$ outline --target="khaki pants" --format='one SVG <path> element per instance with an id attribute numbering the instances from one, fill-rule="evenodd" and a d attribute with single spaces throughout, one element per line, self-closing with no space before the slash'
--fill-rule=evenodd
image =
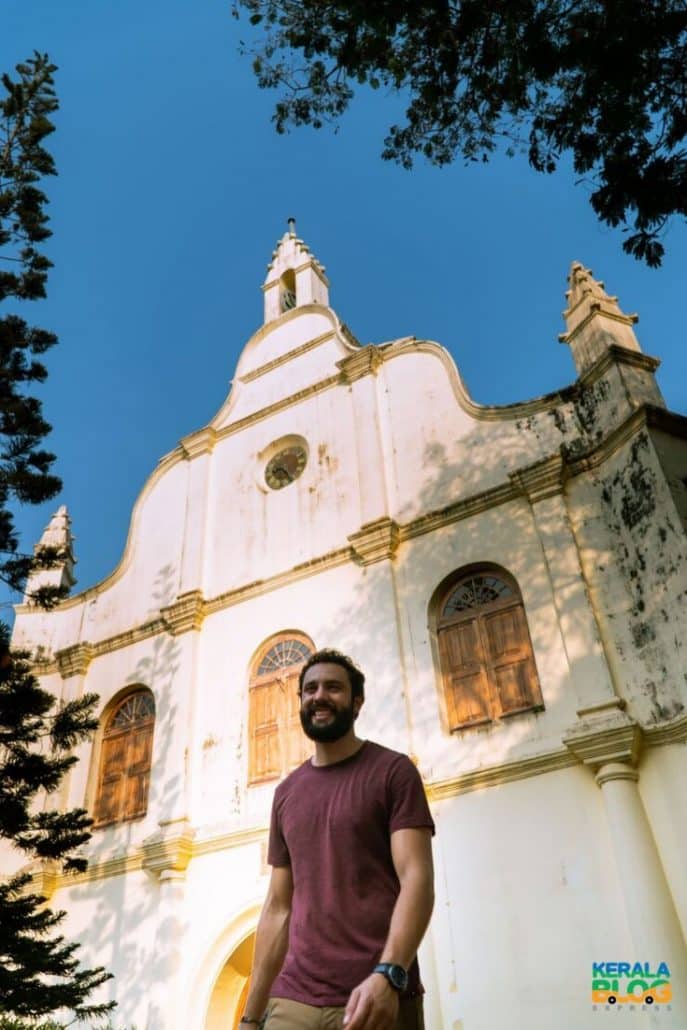
<path id="1" fill-rule="evenodd" d="M 269 1001 L 264 1030 L 342 1030 L 345 1007 L 315 1007 L 287 999 L 273 998 Z M 395 1030 L 424 1030 L 424 1024 L 421 997 L 401 1000 L 399 1014 Z"/>

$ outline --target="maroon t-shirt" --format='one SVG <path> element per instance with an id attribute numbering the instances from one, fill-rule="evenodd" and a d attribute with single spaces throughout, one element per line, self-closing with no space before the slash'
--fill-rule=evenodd
<path id="1" fill-rule="evenodd" d="M 273 803 L 267 862 L 274 866 L 291 866 L 294 885 L 287 957 L 270 994 L 316 1006 L 345 1006 L 351 991 L 371 973 L 380 956 L 388 934 L 391 916 L 400 888 L 391 857 L 390 836 L 396 829 L 424 827 L 435 830 L 418 771 L 406 756 L 366 740 L 356 754 L 336 764 L 315 767 L 308 760 L 277 786 Z M 416 959 L 409 970 L 408 995 L 422 992 Z"/>

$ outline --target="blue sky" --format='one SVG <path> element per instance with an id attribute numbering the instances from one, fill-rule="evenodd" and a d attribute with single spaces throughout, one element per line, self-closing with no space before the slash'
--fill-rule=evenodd
<path id="1" fill-rule="evenodd" d="M 621 253 L 622 235 L 598 225 L 588 203 L 589 186 L 576 184 L 569 167 L 548 178 L 530 171 L 524 159 L 495 158 L 488 166 L 433 168 L 421 162 L 410 173 L 380 160 L 384 131 L 400 112 L 397 98 L 362 91 L 338 131 L 302 129 L 280 138 L 269 123 L 274 98 L 258 89 L 238 45 L 249 29 L 231 17 L 229 0 L 156 0 L 95 3 L 86 0 L 2 0 L 0 70 L 9 70 L 35 49 L 48 52 L 59 68 L 57 86 L 61 107 L 51 145 L 60 177 L 49 182 L 53 262 L 47 300 L 26 308 L 25 316 L 60 335 L 60 343 L 48 357 L 49 380 L 40 390 L 64 487 L 62 495 L 42 508 L 19 510 L 23 546 L 30 548 L 58 504 L 68 504 L 76 537 L 78 590 L 93 585 L 116 565 L 125 542 L 133 502 L 158 460 L 183 436 L 208 422 L 225 398 L 242 346 L 261 322 L 261 283 L 274 245 L 294 214 L 299 232 L 328 270 L 331 304 L 363 343 L 412 334 L 440 341 L 453 355 L 475 401 L 507 404 L 554 390 L 574 380 L 572 356 L 558 341 L 569 263 L 580 259 L 618 296 L 624 311 L 639 311 L 638 335 L 644 351 L 663 359 L 658 378 L 670 408 L 685 412 L 687 388 L 684 310 L 687 231 L 684 221 L 668 231 L 666 263 L 656 272 Z"/>

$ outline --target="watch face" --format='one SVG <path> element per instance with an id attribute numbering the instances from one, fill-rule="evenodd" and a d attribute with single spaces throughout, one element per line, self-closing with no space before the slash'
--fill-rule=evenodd
<path id="1" fill-rule="evenodd" d="M 401 991 L 406 989 L 408 981 L 408 976 L 404 968 L 398 965 L 392 964 L 388 968 L 389 977 L 394 987 Z"/>
<path id="2" fill-rule="evenodd" d="M 388 981 L 394 989 L 401 992 L 406 991 L 408 984 L 408 973 L 403 967 L 397 964 L 387 963 L 379 963 L 373 971 L 382 974 Z"/>
<path id="3" fill-rule="evenodd" d="M 280 489 L 288 485 L 301 475 L 306 465 L 307 456 L 303 447 L 297 445 L 286 448 L 273 457 L 266 466 L 265 473 L 265 479 L 269 487 L 273 489 Z"/>

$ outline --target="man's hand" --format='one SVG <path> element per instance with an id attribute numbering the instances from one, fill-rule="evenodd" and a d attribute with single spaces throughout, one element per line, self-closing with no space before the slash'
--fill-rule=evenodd
<path id="1" fill-rule="evenodd" d="M 345 1010 L 343 1024 L 346 1030 L 394 1030 L 398 1018 L 399 1006 L 399 996 L 384 976 L 378 973 L 373 973 L 353 990 Z"/>

